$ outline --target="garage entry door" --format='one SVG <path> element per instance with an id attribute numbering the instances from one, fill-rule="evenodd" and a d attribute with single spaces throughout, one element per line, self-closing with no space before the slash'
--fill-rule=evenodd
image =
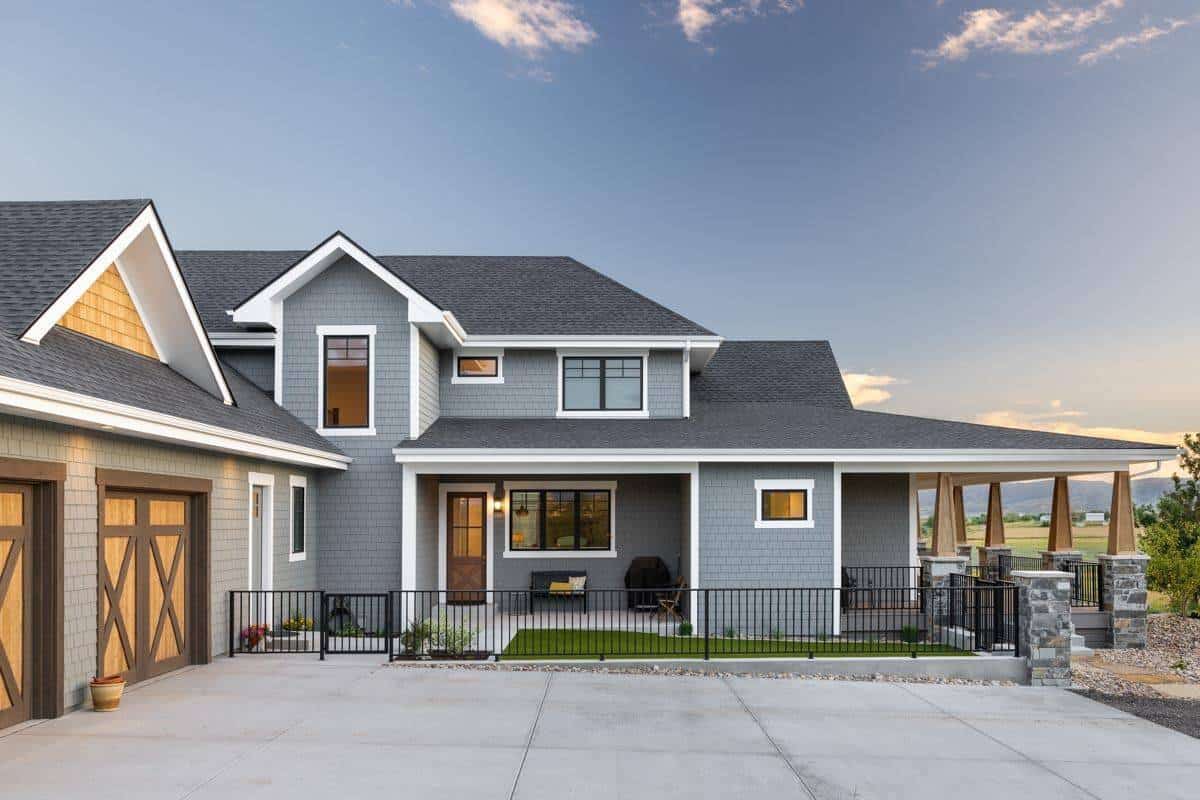
<path id="1" fill-rule="evenodd" d="M 120 674 L 130 683 L 159 675 L 190 663 L 193 634 L 188 625 L 193 613 L 189 606 L 193 601 L 191 556 L 193 522 L 190 497 L 183 495 L 107 490 L 102 497 L 99 558 L 100 594 L 99 658 L 102 675 Z"/>
<path id="2" fill-rule="evenodd" d="M 0 484 L 0 728 L 29 719 L 32 672 L 32 580 L 31 576 L 32 516 L 32 490 L 28 486 Z"/>

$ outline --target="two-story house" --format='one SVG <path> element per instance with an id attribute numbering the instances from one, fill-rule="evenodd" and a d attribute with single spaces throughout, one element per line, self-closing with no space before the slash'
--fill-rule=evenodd
<path id="1" fill-rule="evenodd" d="M 587 571 L 587 587 L 620 587 L 634 558 L 655 557 L 689 587 L 837 586 L 848 566 L 918 565 L 918 489 L 937 487 L 940 501 L 932 558 L 955 559 L 962 544 L 950 522 L 951 497 L 967 484 L 1111 471 L 1128 477 L 1129 464 L 1173 458 L 1174 448 L 855 410 L 827 341 L 731 341 L 570 258 L 376 256 L 338 232 L 308 251 L 174 251 L 150 202 L 0 203 L 0 701 L 0 725 L 79 704 L 89 674 L 122 673 L 134 681 L 223 652 L 228 640 L 227 589 L 441 590 L 483 599 L 487 589 L 528 588 L 534 571 Z"/>

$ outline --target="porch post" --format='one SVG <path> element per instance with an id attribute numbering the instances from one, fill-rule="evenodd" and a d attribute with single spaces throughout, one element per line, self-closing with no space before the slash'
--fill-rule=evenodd
<path id="1" fill-rule="evenodd" d="M 1107 553 L 1099 556 L 1101 587 L 1101 609 L 1110 613 L 1109 641 L 1114 649 L 1145 648 L 1146 634 L 1148 603 L 1146 580 L 1147 557 L 1137 553 L 1131 497 L 1130 477 L 1128 471 L 1114 472 Z"/>
<path id="2" fill-rule="evenodd" d="M 932 535 L 932 555 L 936 557 L 953 557 L 957 555 L 955 543 L 955 522 L 952 503 L 952 497 L 953 491 L 951 475 L 946 473 L 938 473 Z"/>
<path id="3" fill-rule="evenodd" d="M 401 532 L 400 590 L 411 591 L 416 589 L 416 554 L 417 476 L 413 466 L 402 463 Z M 402 619 L 398 622 L 406 626 L 415 616 L 416 604 L 401 597 Z"/>
<path id="4" fill-rule="evenodd" d="M 963 573 L 967 558 L 958 555 L 955 540 L 955 522 L 952 475 L 938 472 L 933 527 L 932 554 L 921 557 L 922 569 L 921 573 L 922 585 L 925 589 L 939 590 L 949 586 L 951 573 Z M 950 609 L 950 591 L 929 591 L 924 598 L 927 630 L 932 631 L 946 616 Z"/>
<path id="5" fill-rule="evenodd" d="M 1050 525 L 1047 550 L 1043 552 L 1043 568 L 1047 570 L 1060 570 L 1071 572 L 1070 564 L 1081 560 L 1082 554 L 1074 549 L 1072 525 L 1067 476 L 1055 476 L 1053 488 Z"/>
<path id="6" fill-rule="evenodd" d="M 970 559 L 971 548 L 967 540 L 965 510 L 962 485 L 955 485 L 953 489 L 955 536 L 956 555 Z"/>
<path id="7" fill-rule="evenodd" d="M 1135 554 L 1137 550 L 1134 532 L 1134 525 L 1131 492 L 1130 476 L 1128 471 L 1119 471 L 1113 473 L 1113 488 L 1110 512 L 1109 532 L 1106 552 L 1110 555 L 1120 555 Z"/>
<path id="8" fill-rule="evenodd" d="M 1001 562 L 1004 558 L 1011 555 L 1012 550 L 1006 543 L 1006 535 L 1003 518 L 1001 484 L 993 481 L 989 486 L 989 493 L 984 547 L 980 548 L 979 559 L 980 563 L 996 574 L 1000 573 Z"/>

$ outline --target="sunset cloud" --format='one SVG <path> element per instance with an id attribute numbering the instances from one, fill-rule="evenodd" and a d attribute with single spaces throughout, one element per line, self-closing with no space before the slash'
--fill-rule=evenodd
<path id="1" fill-rule="evenodd" d="M 1194 23 L 1196 18 L 1186 20 L 1170 19 L 1160 26 L 1149 25 L 1134 33 L 1116 37 L 1101 43 L 1079 56 L 1078 63 L 1085 66 L 1091 66 L 1099 61 L 1110 57 L 1117 58 L 1119 51 L 1143 46 L 1157 39 L 1175 32 Z"/>
<path id="2" fill-rule="evenodd" d="M 843 378 L 854 406 L 875 405 L 885 402 L 891 398 L 893 393 L 886 388 L 905 382 L 893 376 L 864 373 L 848 373 L 843 373 Z"/>
<path id="3" fill-rule="evenodd" d="M 597 39 L 597 34 L 582 18 L 574 6 L 562 0 L 450 0 L 449 8 L 459 18 L 471 23 L 486 37 L 506 48 L 516 50 L 528 57 L 535 57 L 552 48 L 575 51 Z"/>
<path id="4" fill-rule="evenodd" d="M 1066 7 L 1052 3 L 1044 10 L 1035 10 L 1018 17 L 1013 11 L 994 8 L 983 8 L 966 12 L 960 16 L 961 31 L 946 36 L 935 49 L 915 51 L 926 60 L 924 64 L 928 69 L 948 61 L 961 61 L 977 51 L 1023 54 L 1048 54 L 1076 48 L 1084 44 L 1086 32 L 1093 27 L 1110 22 L 1113 13 L 1125 7 L 1125 0 L 1102 0 L 1094 5 L 1083 7 Z"/>

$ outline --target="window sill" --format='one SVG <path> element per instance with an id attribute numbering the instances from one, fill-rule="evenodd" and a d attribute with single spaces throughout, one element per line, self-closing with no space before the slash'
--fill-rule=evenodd
<path id="1" fill-rule="evenodd" d="M 643 419 L 649 419 L 649 413 L 647 410 L 633 411 L 590 411 L 568 410 L 558 410 L 555 415 L 559 418 L 581 418 L 604 419 L 608 418 Z"/>
<path id="2" fill-rule="evenodd" d="M 755 520 L 755 528 L 778 528 L 809 529 L 814 528 L 814 520 L 769 520 L 771 521 Z"/>
<path id="3" fill-rule="evenodd" d="M 488 384 L 492 385 L 503 384 L 504 380 L 503 376 L 493 377 L 466 377 L 451 375 L 451 382 L 453 385 Z"/>
<path id="4" fill-rule="evenodd" d="M 504 558 L 523 559 L 583 559 L 616 558 L 618 554 L 615 550 L 599 551 L 547 551 L 543 550 L 533 551 L 518 551 L 506 550 L 502 553 Z"/>
<path id="5" fill-rule="evenodd" d="M 328 428 L 318 427 L 314 430 L 319 434 L 326 437 L 355 437 L 376 436 L 376 431 L 373 427 L 367 428 Z"/>
<path id="6" fill-rule="evenodd" d="M 297 553 L 289 553 L 289 562 L 299 562 L 306 561 L 307 556 L 307 552 L 301 552 Z"/>

